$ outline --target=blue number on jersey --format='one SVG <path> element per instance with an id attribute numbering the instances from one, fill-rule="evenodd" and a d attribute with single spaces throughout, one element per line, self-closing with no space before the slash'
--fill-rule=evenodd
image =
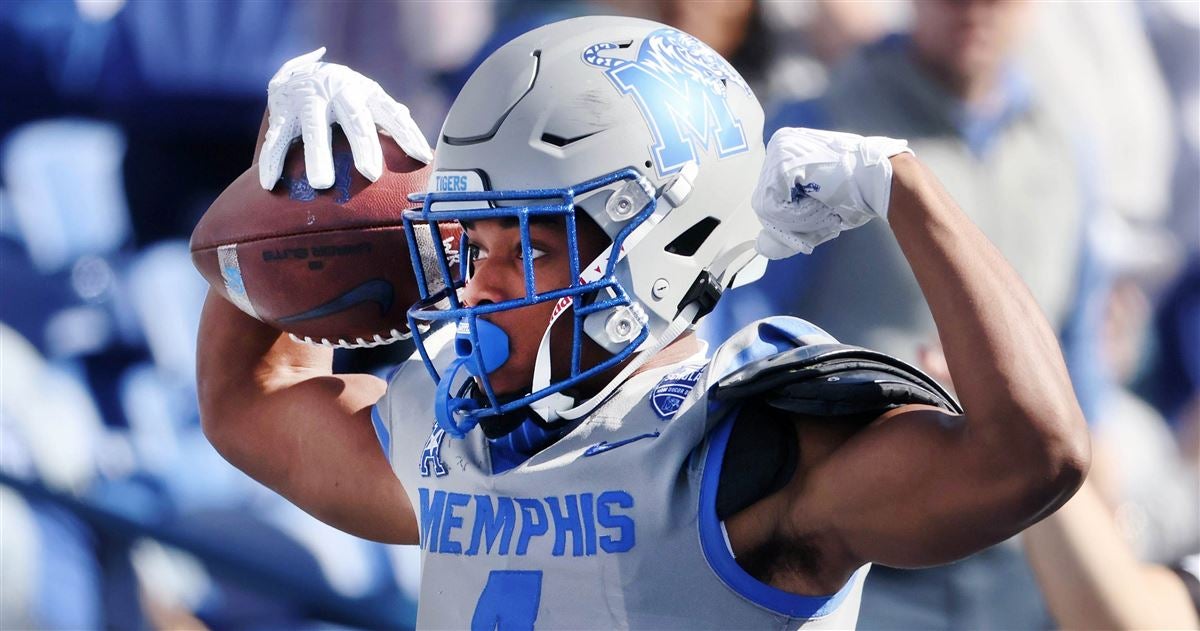
<path id="1" fill-rule="evenodd" d="M 539 610 L 542 576 L 542 571 L 526 571 L 499 570 L 490 572 L 487 583 L 479 598 L 472 620 L 471 627 L 472 631 L 493 631 L 532 630 Z"/>

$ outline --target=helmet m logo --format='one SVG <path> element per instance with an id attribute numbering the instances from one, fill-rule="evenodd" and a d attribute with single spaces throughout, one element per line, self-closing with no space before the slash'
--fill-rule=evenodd
<path id="1" fill-rule="evenodd" d="M 606 56 L 602 52 L 622 48 L 619 43 L 605 42 L 590 46 L 583 53 L 584 63 L 604 69 L 607 77 L 621 93 L 632 95 L 655 141 L 651 148 L 656 169 L 660 177 L 676 173 L 689 161 L 699 161 L 697 144 L 709 152 L 715 146 L 718 157 L 722 158 L 744 152 L 749 148 L 740 121 L 734 114 L 727 100 L 727 90 L 736 87 L 750 93 L 750 88 L 731 65 L 699 40 L 675 29 L 663 28 L 651 33 L 643 40 L 635 61 Z"/>

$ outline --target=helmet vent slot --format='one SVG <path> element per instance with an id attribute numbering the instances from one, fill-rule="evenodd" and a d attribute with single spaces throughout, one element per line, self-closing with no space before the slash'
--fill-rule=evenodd
<path id="1" fill-rule="evenodd" d="M 719 220 L 710 216 L 701 220 L 686 230 L 673 240 L 665 247 L 665 251 L 681 256 L 693 256 L 721 222 Z"/>
<path id="2" fill-rule="evenodd" d="M 598 133 L 598 131 L 572 137 L 565 137 L 550 133 L 543 133 L 541 137 L 541 141 L 560 148 L 588 138 Z"/>

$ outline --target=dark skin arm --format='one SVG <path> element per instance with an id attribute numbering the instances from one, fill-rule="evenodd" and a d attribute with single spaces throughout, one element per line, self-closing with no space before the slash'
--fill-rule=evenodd
<path id="1" fill-rule="evenodd" d="M 419 537 L 412 505 L 381 450 L 370 417 L 371 406 L 383 395 L 387 384 L 372 375 L 333 375 L 332 367 L 333 350 L 292 342 L 287 336 L 247 316 L 211 291 L 202 312 L 198 343 L 197 376 L 202 427 L 211 444 L 232 464 L 326 523 L 357 536 L 388 543 L 414 544 Z"/>
<path id="2" fill-rule="evenodd" d="M 983 234 L 968 220 L 932 174 L 911 155 L 893 157 L 894 172 L 888 220 L 930 306 L 965 415 L 958 416 L 925 406 L 908 406 L 891 411 L 853 435 L 835 429 L 821 431 L 817 422 L 797 418 L 804 464 L 788 487 L 737 515 L 727 524 L 735 549 L 752 550 L 768 541 L 802 542 L 816 558 L 815 570 L 775 572 L 769 581 L 792 592 L 818 594 L 834 592 L 862 563 L 876 562 L 896 567 L 920 567 L 950 562 L 1011 537 L 1061 506 L 1083 482 L 1091 455 L 1087 432 L 1053 331 L 1020 278 Z"/>

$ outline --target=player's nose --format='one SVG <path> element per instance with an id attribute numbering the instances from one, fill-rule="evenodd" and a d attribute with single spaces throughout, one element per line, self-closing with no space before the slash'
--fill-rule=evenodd
<path id="1" fill-rule="evenodd" d="M 460 298 L 466 306 L 472 307 L 492 303 L 497 303 L 517 297 L 512 289 L 524 287 L 519 278 L 514 280 L 511 273 L 507 272 L 499 262 L 488 261 L 487 264 L 477 266 L 466 282 L 461 294 Z"/>

